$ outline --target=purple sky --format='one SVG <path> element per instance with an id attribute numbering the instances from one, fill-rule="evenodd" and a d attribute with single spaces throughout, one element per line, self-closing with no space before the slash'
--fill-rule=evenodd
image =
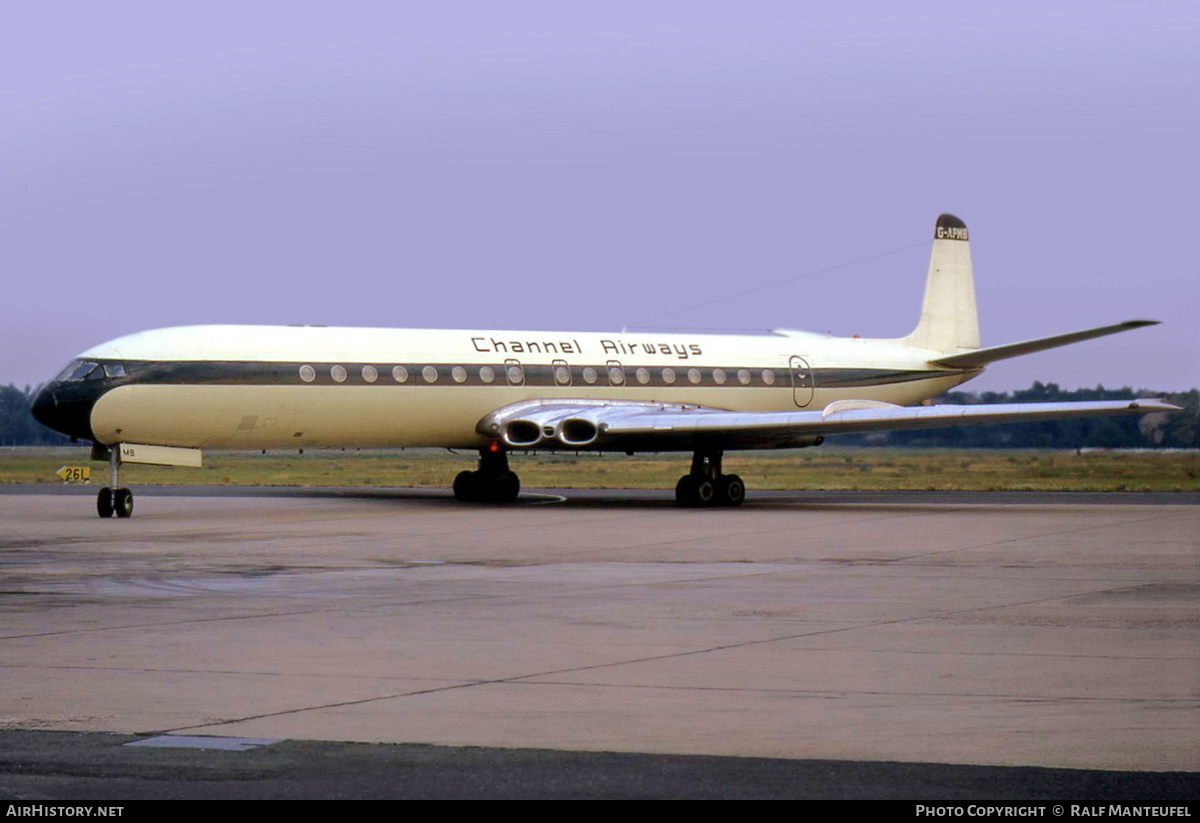
<path id="1" fill-rule="evenodd" d="M 916 323 L 928 254 L 926 245 L 691 310 L 685 307 L 927 241 L 939 212 L 952 211 L 970 226 L 984 346 L 1132 319 L 1159 319 L 1164 325 L 994 365 L 968 389 L 1013 389 L 1040 379 L 1068 387 L 1104 385 L 1180 390 L 1200 385 L 1200 282 L 1195 249 L 1200 222 L 1200 8 L 1194 3 L 837 4 L 660 2 L 548 3 L 210 3 L 23 3 L 6 6 L 0 41 L 0 205 L 5 299 L 0 307 L 0 383 L 37 384 L 94 343 L 146 328 L 210 322 L 618 330 L 627 323 L 710 329 L 787 327 L 868 336 L 903 336 Z"/>

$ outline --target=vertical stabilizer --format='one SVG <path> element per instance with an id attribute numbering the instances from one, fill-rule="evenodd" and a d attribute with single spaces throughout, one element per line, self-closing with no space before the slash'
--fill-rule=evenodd
<path id="1" fill-rule="evenodd" d="M 903 340 L 914 347 L 952 354 L 979 348 L 980 343 L 976 303 L 967 227 L 958 217 L 943 213 L 937 220 L 920 318 L 916 329 Z"/>

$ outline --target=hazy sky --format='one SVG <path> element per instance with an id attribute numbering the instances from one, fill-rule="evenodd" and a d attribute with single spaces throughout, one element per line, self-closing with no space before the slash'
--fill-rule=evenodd
<path id="1" fill-rule="evenodd" d="M 223 3 L 199 3 L 12 3 L 5 6 L 0 42 L 0 243 L 4 287 L 0 313 L 0 383 L 37 384 L 94 343 L 146 328 L 211 322 L 618 330 L 627 323 L 711 329 L 788 327 L 867 336 L 900 336 L 916 324 L 934 219 L 949 210 L 970 225 L 984 346 L 1131 319 L 1159 319 L 1164 325 L 994 365 L 966 389 L 1013 389 L 1033 381 L 1180 390 L 1200 385 L 1200 276 L 1195 255 L 1200 221 L 1200 7 L 1193 3 L 811 3 L 783 2 Z M 717 298 L 871 257 L 866 261 L 717 303 Z"/>

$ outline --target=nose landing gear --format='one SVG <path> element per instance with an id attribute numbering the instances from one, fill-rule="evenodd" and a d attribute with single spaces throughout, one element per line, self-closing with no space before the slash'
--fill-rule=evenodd
<path id="1" fill-rule="evenodd" d="M 100 518 L 108 518 L 114 515 L 121 518 L 127 518 L 131 516 L 133 511 L 133 496 L 131 490 L 127 488 L 118 488 L 102 487 L 99 492 L 97 500 L 97 510 Z"/>
<path id="2" fill-rule="evenodd" d="M 111 518 L 114 514 L 120 518 L 130 518 L 133 512 L 133 495 L 130 489 L 119 487 L 119 466 L 120 462 L 119 449 L 115 446 L 109 449 L 110 473 L 110 485 L 100 489 L 97 498 L 97 513 L 102 518 Z"/>

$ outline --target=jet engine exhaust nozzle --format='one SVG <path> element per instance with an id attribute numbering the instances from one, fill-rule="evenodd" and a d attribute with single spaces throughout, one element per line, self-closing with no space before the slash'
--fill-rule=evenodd
<path id="1" fill-rule="evenodd" d="M 508 445 L 515 447 L 529 447 L 537 444 L 542 438 L 541 428 L 537 423 L 527 420 L 516 420 L 509 423 L 504 429 L 503 438 Z"/>
<path id="2" fill-rule="evenodd" d="M 585 419 L 575 418 L 569 418 L 561 423 L 558 428 L 557 437 L 562 443 L 568 446 L 577 447 L 587 446 L 596 440 L 598 431 L 594 422 Z"/>

